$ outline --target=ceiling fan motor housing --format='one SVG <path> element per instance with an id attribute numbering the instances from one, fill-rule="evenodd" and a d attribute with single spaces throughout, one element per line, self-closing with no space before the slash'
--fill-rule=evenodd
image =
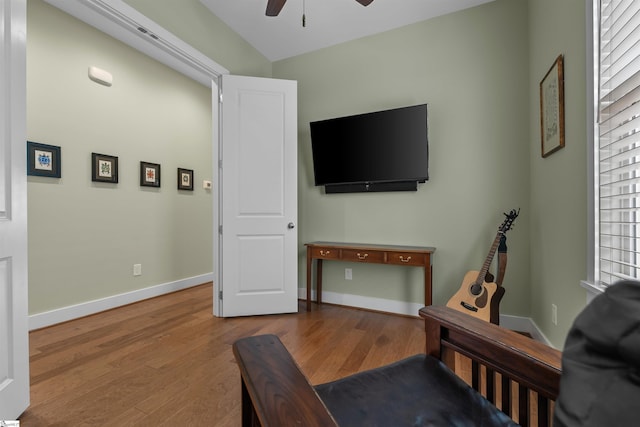
<path id="1" fill-rule="evenodd" d="M 266 10 L 266 16 L 278 16 L 283 7 L 287 0 L 268 0 Z M 368 6 L 374 0 L 355 0 L 359 3 L 364 6 Z M 303 27 L 304 25 L 304 17 L 303 19 Z"/>

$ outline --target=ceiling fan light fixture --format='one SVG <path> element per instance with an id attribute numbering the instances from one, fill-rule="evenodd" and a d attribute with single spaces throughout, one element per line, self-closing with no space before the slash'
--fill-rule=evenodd
<path id="1" fill-rule="evenodd" d="M 271 17 L 278 16 L 286 2 L 286 0 L 268 0 L 266 10 L 266 15 Z M 374 0 L 355 0 L 359 3 L 364 6 L 368 6 Z M 302 26 L 305 26 L 304 22 Z"/>

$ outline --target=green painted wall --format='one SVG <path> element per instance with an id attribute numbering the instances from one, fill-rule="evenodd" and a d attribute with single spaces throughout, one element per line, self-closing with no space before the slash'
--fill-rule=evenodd
<path id="1" fill-rule="evenodd" d="M 231 74 L 263 77 L 271 77 L 273 64 L 223 22 L 209 11 L 199 0 L 123 0 L 128 4 L 157 23 L 217 62 L 229 70 Z"/>
<path id="2" fill-rule="evenodd" d="M 528 38 L 527 2 L 519 0 L 500 0 L 485 5 L 274 63 L 274 77 L 298 80 L 299 99 L 299 183 L 300 283 L 305 284 L 304 242 L 318 240 L 435 246 L 433 294 L 435 304 L 444 304 L 457 290 L 466 271 L 481 268 L 505 211 L 519 206 L 522 210 L 513 230 L 508 233 L 509 260 L 505 282 L 507 289 L 502 305 L 503 313 L 528 316 L 530 312 L 530 260 L 529 133 Z M 431 179 L 414 193 L 390 193 L 326 195 L 322 189 L 314 186 L 309 130 L 310 121 L 420 103 L 429 103 L 430 169 Z M 324 265 L 324 286 L 327 291 L 415 302 L 422 302 L 422 273 L 419 269 L 333 262 Z M 344 280 L 344 267 L 353 268 L 353 281 Z"/>
<path id="3" fill-rule="evenodd" d="M 587 278 L 587 168 L 586 77 L 585 0 L 558 1 L 550 0 L 528 1 L 529 27 L 529 81 L 530 129 L 529 165 L 531 172 L 531 220 L 529 224 L 531 240 L 531 316 L 555 346 L 561 348 L 567 333 L 577 313 L 584 307 L 586 299 L 585 292 L 579 285 L 579 280 Z M 540 154 L 539 84 L 559 54 L 564 54 L 565 74 L 565 103 L 566 137 L 565 148 L 543 159 Z M 551 303 L 558 306 L 558 326 L 551 324 Z"/>
<path id="4" fill-rule="evenodd" d="M 28 177 L 29 229 L 29 313 L 34 314 L 151 286 L 209 273 L 212 269 L 212 194 L 202 189 L 202 179 L 211 179 L 211 97 L 210 90 L 39 0 L 29 0 L 28 5 L 27 75 L 27 134 L 29 140 L 60 146 L 62 151 L 62 179 Z M 119 156 L 119 181 L 117 185 L 91 182 L 91 152 Z M 139 161 L 161 163 L 161 189 L 139 187 Z M 195 169 L 195 192 L 177 192 L 177 167 Z M 113 87 L 101 86 L 89 80 L 87 72 L 92 64 L 113 73 Z M 143 276 L 133 277 L 132 266 L 141 262 Z"/>
<path id="5" fill-rule="evenodd" d="M 509 256 L 502 313 L 531 316 L 555 346 L 561 347 L 572 320 L 585 303 L 585 294 L 577 283 L 586 276 L 586 164 L 585 1 L 498 0 L 478 7 L 271 64 L 217 18 L 211 16 L 198 0 L 125 0 L 129 4 L 236 74 L 293 79 L 299 82 L 299 183 L 300 285 L 305 285 L 304 241 L 329 240 L 435 246 L 434 269 L 434 303 L 443 304 L 458 289 L 465 271 L 481 267 L 504 211 L 519 206 L 522 210 L 513 230 L 508 233 Z M 308 123 L 313 120 L 420 103 L 429 103 L 431 151 L 431 179 L 414 193 L 327 195 L 313 185 Z M 422 301 L 421 270 L 373 265 L 326 263 L 325 284 L 328 291 L 416 302 Z M 565 54 L 566 147 L 548 158 L 540 158 L 538 84 L 559 53 Z M 48 238 L 50 206 L 63 206 L 67 215 L 83 204 L 80 197 L 68 206 L 55 204 L 51 197 L 60 186 L 30 178 L 30 243 Z M 60 17 L 32 20 L 33 9 L 44 10 L 39 0 L 30 1 L 29 49 L 37 26 L 44 44 L 47 37 L 56 37 L 55 55 L 43 49 L 48 67 L 63 50 L 60 46 L 77 44 L 87 30 L 80 24 L 64 20 L 64 29 L 52 26 Z M 60 131 L 60 142 L 69 140 L 69 121 L 58 121 L 57 110 L 64 105 L 63 116 L 73 116 L 60 100 L 77 97 L 87 90 L 67 85 L 56 93 L 43 81 L 39 83 L 53 101 L 39 113 L 39 122 L 48 123 L 47 138 Z M 69 231 L 56 235 L 57 243 L 31 250 L 40 253 L 30 272 L 34 281 L 34 268 L 42 268 L 41 278 L 56 271 L 57 263 L 46 259 L 70 238 Z M 57 144 L 34 131 L 34 106 L 29 105 L 29 138 Z M 128 277 L 133 260 L 112 260 L 104 254 L 102 261 L 112 270 L 123 264 Z M 55 289 L 32 285 L 30 291 L 43 301 L 51 297 Z M 126 62 L 135 54 L 114 42 L 119 50 L 113 63 Z M 104 138 L 112 144 L 132 129 L 126 127 L 123 133 L 109 128 Z M 96 53 L 66 52 L 65 62 L 72 63 Z M 558 326 L 550 324 L 550 304 L 558 305 Z M 74 295 L 53 296 L 66 306 L 77 299 Z M 83 127 L 91 114 L 84 111 L 74 123 Z M 353 268 L 353 281 L 344 281 L 344 267 Z M 33 69 L 29 69 L 29 102 L 33 96 Z M 85 159 L 78 159 L 79 175 L 87 175 Z M 135 184 L 131 196 L 124 203 L 134 201 L 141 193 Z M 63 70 L 57 78 L 67 83 L 69 70 Z M 71 260 L 62 263 L 62 269 L 77 268 Z M 37 229 L 31 217 L 40 215 L 42 223 Z M 134 121 L 151 119 L 136 111 Z M 99 97 L 102 87 L 89 86 Z M 86 60 L 80 73 L 86 78 Z M 29 53 L 29 64 L 34 63 L 34 54 Z M 103 138 L 95 130 L 92 139 Z M 65 174 L 64 186 L 72 184 Z M 77 140 L 92 140 L 83 134 Z"/>

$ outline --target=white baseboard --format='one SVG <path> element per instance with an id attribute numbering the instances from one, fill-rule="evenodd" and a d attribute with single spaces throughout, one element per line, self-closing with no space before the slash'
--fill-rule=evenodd
<path id="1" fill-rule="evenodd" d="M 544 343 L 549 346 L 554 347 L 548 339 L 537 326 L 531 317 L 525 317 L 500 314 L 500 326 L 513 330 L 528 333 L 536 340 Z"/>
<path id="2" fill-rule="evenodd" d="M 422 304 L 368 297 L 363 296 L 322 291 L 322 300 L 327 303 L 348 306 L 384 312 L 413 316 L 418 316 L 418 312 L 424 305 Z M 500 317 L 500 325 L 508 329 L 529 333 L 535 340 L 543 342 L 548 345 L 552 346 L 550 342 L 537 326 L 531 318 L 525 317 L 501 314 Z M 306 288 L 299 288 L 299 299 L 306 300 Z M 312 300 L 315 300 L 315 291 L 312 289 Z"/>
<path id="3" fill-rule="evenodd" d="M 97 313 L 158 296 L 196 286 L 213 280 L 213 273 L 208 273 L 203 275 L 182 279 L 100 299 L 35 314 L 29 316 L 29 330 L 34 330 Z M 324 291 L 322 300 L 327 303 L 354 307 L 377 311 L 413 316 L 417 316 L 419 311 L 423 304 Z M 500 325 L 509 329 L 530 333 L 534 339 L 545 343 L 551 346 L 550 342 L 531 318 L 500 314 Z M 306 292 L 305 288 L 298 288 L 299 299 L 306 299 Z M 312 290 L 312 299 L 315 299 L 315 292 Z"/>
<path id="4" fill-rule="evenodd" d="M 35 314 L 29 316 L 29 330 L 34 330 L 97 313 L 154 297 L 199 285 L 213 280 L 213 273 L 205 274 L 149 287 L 133 291 L 86 302 L 49 311 Z"/>
<path id="5" fill-rule="evenodd" d="M 413 316 L 418 316 L 418 312 L 425 304 L 414 303 L 363 296 L 322 291 L 322 301 L 327 303 L 360 308 L 377 311 L 406 315 Z M 306 301 L 306 289 L 299 287 L 299 298 Z M 312 300 L 315 300 L 315 291 L 312 290 Z"/>

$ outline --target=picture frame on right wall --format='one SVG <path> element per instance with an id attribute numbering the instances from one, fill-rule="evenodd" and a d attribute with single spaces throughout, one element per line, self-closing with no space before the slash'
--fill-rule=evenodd
<path id="1" fill-rule="evenodd" d="M 547 73 L 540 83 L 540 120 L 541 142 L 541 155 L 544 158 L 564 147 L 565 143 L 564 93 L 564 66 L 562 53 L 556 59 Z"/>

